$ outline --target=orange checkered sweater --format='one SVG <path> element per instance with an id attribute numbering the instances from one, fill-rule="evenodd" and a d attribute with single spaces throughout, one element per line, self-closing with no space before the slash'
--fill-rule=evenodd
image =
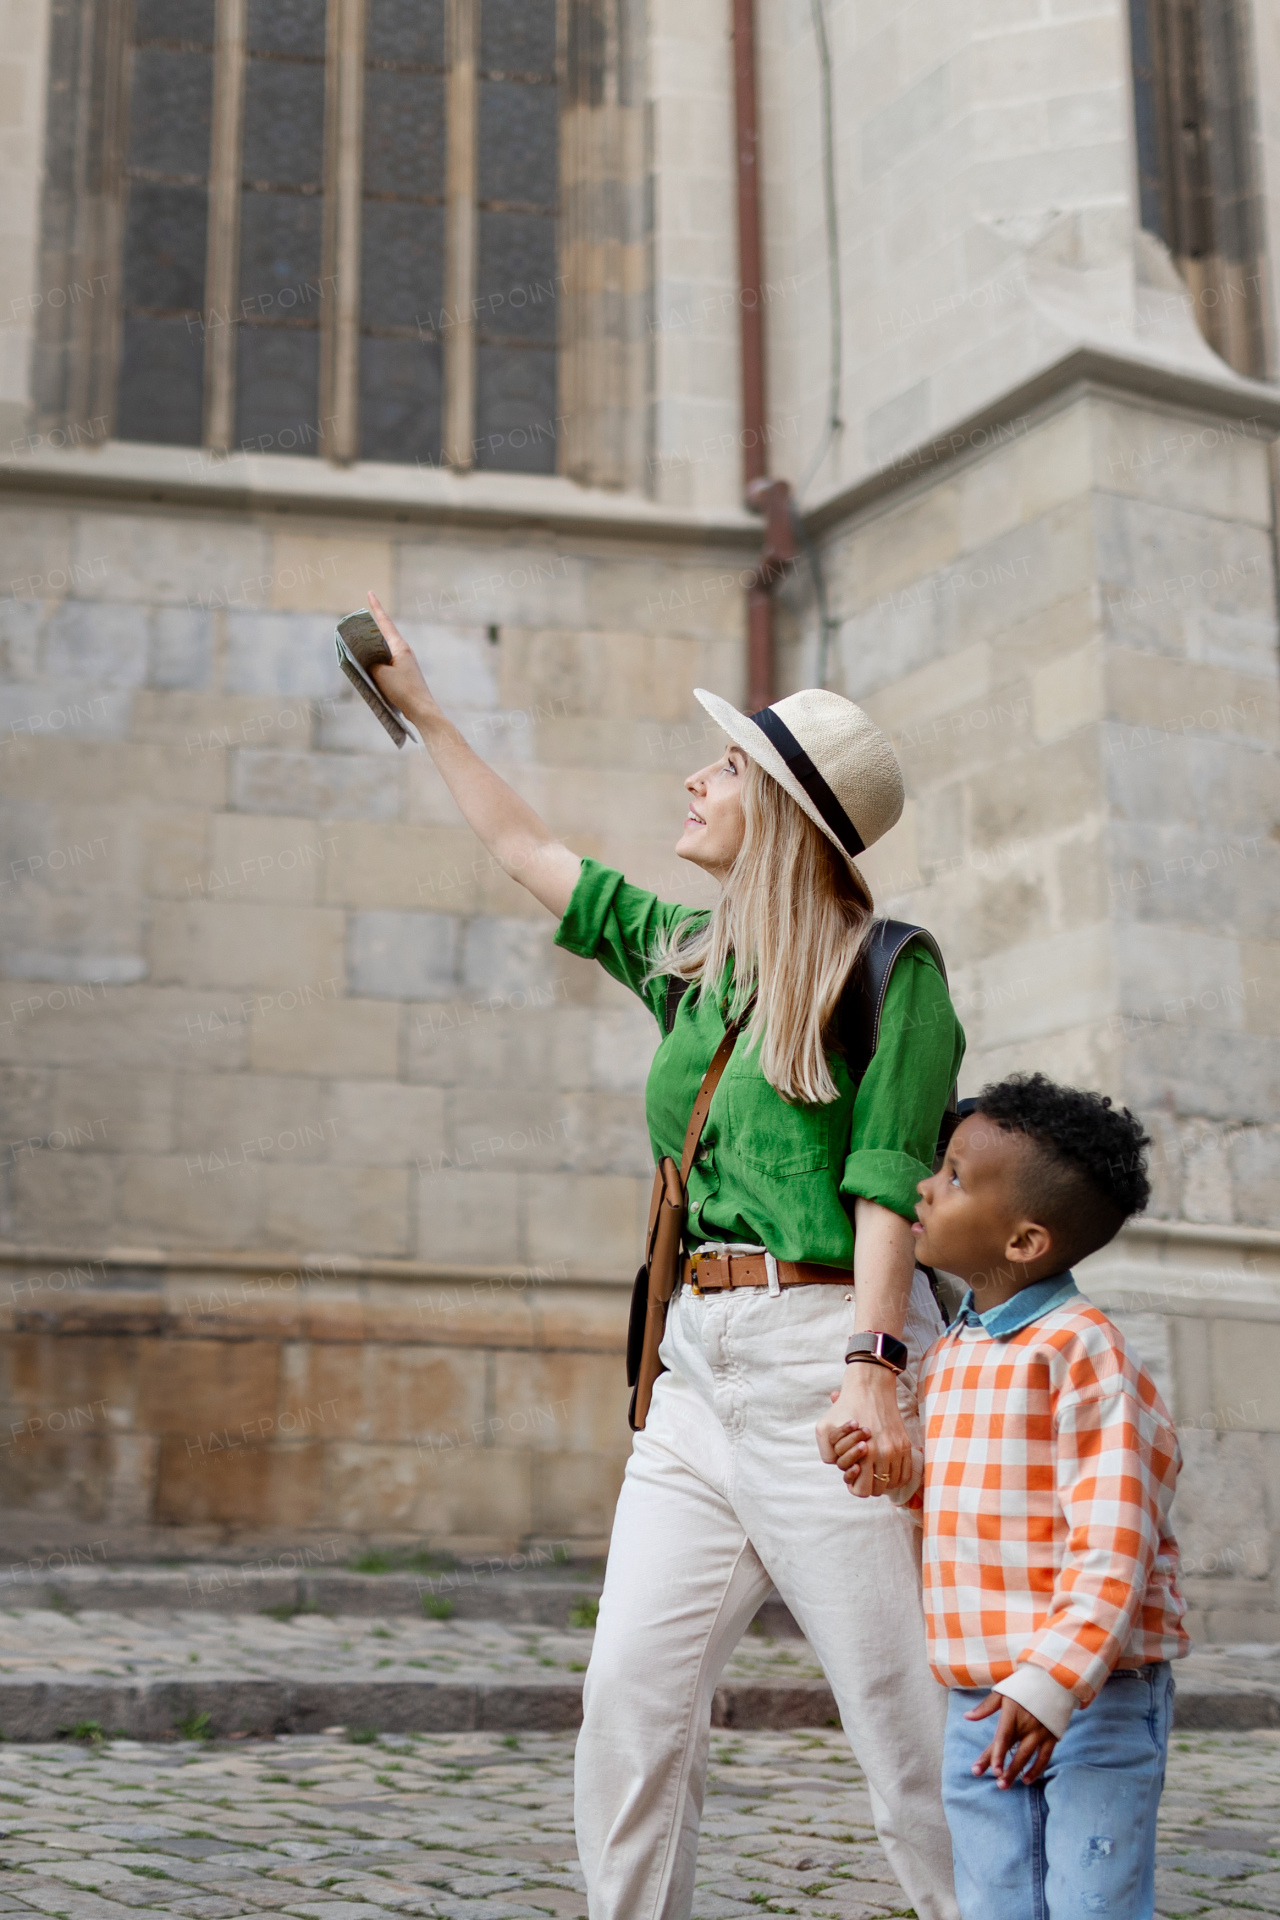
<path id="1" fill-rule="evenodd" d="M 1077 1295 L 1007 1338 L 958 1322 L 933 1345 L 923 1362 L 920 1398 L 926 1433 L 924 1503 L 924 1594 L 930 1662 L 937 1680 L 955 1689 L 998 1686 L 1061 1734 L 1075 1707 L 1089 1704 L 1114 1668 L 1178 1658 L 1190 1650 L 1177 1583 L 1178 1554 L 1168 1520 L 1181 1460 L 1174 1427 L 1151 1378 L 1108 1317 Z"/>

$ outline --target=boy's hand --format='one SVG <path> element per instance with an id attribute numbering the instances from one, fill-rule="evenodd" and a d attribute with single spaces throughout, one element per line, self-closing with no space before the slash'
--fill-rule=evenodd
<path id="1" fill-rule="evenodd" d="M 981 1776 L 990 1767 L 1000 1788 L 1007 1789 L 1022 1776 L 1024 1784 L 1031 1785 L 1040 1777 L 1051 1760 L 1058 1739 L 1026 1707 L 996 1691 L 992 1691 L 980 1705 L 966 1713 L 964 1717 L 975 1722 L 999 1711 L 1000 1717 L 994 1738 L 971 1768 L 974 1776 Z"/>
<path id="2" fill-rule="evenodd" d="M 869 1430 L 853 1422 L 849 1422 L 829 1432 L 828 1436 L 836 1464 L 850 1491 L 854 1490 L 864 1468 L 871 1439 Z M 878 1496 L 883 1490 L 877 1485 L 875 1492 Z M 838 1397 L 833 1393 L 833 1401 Z"/>

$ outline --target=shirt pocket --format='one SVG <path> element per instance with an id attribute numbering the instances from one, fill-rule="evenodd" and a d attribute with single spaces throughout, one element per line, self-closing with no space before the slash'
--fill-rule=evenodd
<path id="1" fill-rule="evenodd" d="M 728 1089 L 728 1141 L 734 1154 L 751 1169 L 776 1178 L 825 1171 L 831 1162 L 832 1107 L 787 1102 L 761 1077 L 732 1083 Z"/>

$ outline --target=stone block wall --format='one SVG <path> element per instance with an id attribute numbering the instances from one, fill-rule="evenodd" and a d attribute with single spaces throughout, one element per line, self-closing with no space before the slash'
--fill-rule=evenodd
<path id="1" fill-rule="evenodd" d="M 394 1261 L 137 1258 L 66 1262 L 8 1260 L 0 1286 L 0 1494 L 8 1553 L 94 1546 L 101 1560 L 236 1546 L 241 1552 L 323 1537 L 333 1558 L 372 1538 L 469 1553 L 514 1552 L 534 1541 L 571 1557 L 603 1552 L 627 1447 L 620 1325 L 626 1296 L 618 1286 L 564 1283 L 559 1262 L 542 1269 L 473 1269 L 445 1283 Z"/>
<path id="2" fill-rule="evenodd" d="M 828 9 L 843 375 L 836 411 L 841 424 L 829 437 L 829 272 L 817 49 L 809 7 L 761 8 L 763 157 L 769 283 L 799 291 L 769 305 L 772 404 L 798 427 L 776 450 L 775 470 L 791 478 L 808 510 L 985 408 L 1085 338 L 1114 350 L 1149 350 L 1158 332 L 1137 312 L 1136 181 L 1132 147 L 1127 12 L 1120 0 L 1084 7 L 926 1 L 908 17 L 893 0 Z M 1183 351 L 1208 356 L 1187 319 Z"/>
<path id="3" fill-rule="evenodd" d="M 732 547 L 529 534 L 504 538 L 280 516 L 51 502 L 4 505 L 0 786 L 5 800 L 0 895 L 5 957 L 0 1029 L 5 1130 L 0 1232 L 12 1253 L 3 1427 L 18 1428 L 3 1499 L 11 1508 L 128 1510 L 132 1526 L 335 1524 L 354 1532 L 425 1529 L 442 1543 L 561 1535 L 599 1545 L 626 1438 L 619 1344 L 651 1176 L 640 1094 L 656 1034 L 648 1014 L 593 967 L 554 948 L 552 919 L 488 861 L 419 748 L 396 752 L 335 670 L 333 620 L 378 587 L 396 610 L 446 708 L 569 843 L 676 897 L 697 898 L 698 877 L 670 854 L 684 809 L 681 774 L 708 754 L 693 684 L 739 693 L 741 599 Z M 560 1494 L 535 1492 L 535 1460 L 480 1483 L 464 1469 L 433 1496 L 431 1434 L 495 1417 L 523 1367 L 522 1406 L 542 1406 L 552 1384 L 569 1410 L 558 1433 Z M 319 1261 L 306 1303 L 258 1322 L 253 1287 L 202 1331 L 160 1282 L 182 1250 L 217 1293 L 220 1258 L 260 1276 Z M 339 1409 L 307 1446 L 273 1429 L 219 1479 L 188 1467 L 187 1440 L 313 1404 L 318 1393 Z M 489 1318 L 537 1330 L 497 1336 L 430 1306 L 448 1283 L 501 1287 Z M 53 1471 L 53 1429 L 32 1419 L 102 1400 L 98 1425 L 62 1442 L 95 1464 Z M 67 1303 L 39 1277 L 70 1265 L 92 1274 Z M 164 1406 L 134 1376 L 155 1371 L 173 1387 Z"/>
<path id="4" fill-rule="evenodd" d="M 1269 433 L 1255 420 L 1080 388 L 993 431 L 968 453 L 828 528 L 821 549 L 838 637 L 835 684 L 865 704 L 895 742 L 909 794 L 903 822 L 864 858 L 881 908 L 931 927 L 941 942 L 968 1042 L 961 1093 L 1009 1071 L 1039 1069 L 1130 1103 L 1153 1136 L 1151 1213 L 1081 1269 L 1084 1288 L 1118 1317 L 1153 1370 L 1179 1425 L 1187 1467 L 1176 1509 L 1197 1636 L 1218 1640 L 1280 1638 L 1280 1488 L 1273 1451 L 1280 1411 L 1274 1388 L 1280 1273 L 1280 896 L 1280 699 Z M 812 677 L 810 578 L 801 569 L 790 583 L 789 685 Z"/>
<path id="5" fill-rule="evenodd" d="M 1049 1073 L 1106 1087 L 1141 1110 L 1157 1133 L 1158 1211 L 1193 1219 L 1278 1226 L 1280 1018 L 1275 830 L 1280 700 L 1268 435 L 1252 422 L 1084 393 L 991 435 L 992 445 L 829 537 L 829 596 L 841 620 L 839 683 L 883 724 L 901 756 L 910 796 L 903 822 L 867 857 L 868 876 L 893 911 L 928 921 L 942 943 L 969 1038 L 966 1084 L 1035 1058 Z"/>
<path id="6" fill-rule="evenodd" d="M 1174 1513 L 1193 1638 L 1218 1643 L 1280 1639 L 1280 1400 L 1276 1385 L 1280 1348 L 1280 1236 L 1275 1231 L 1152 1218 L 1138 1223 L 1084 1264 L 1079 1277 L 1090 1297 L 1113 1314 L 1150 1369 L 1177 1424 L 1184 1464 Z"/>

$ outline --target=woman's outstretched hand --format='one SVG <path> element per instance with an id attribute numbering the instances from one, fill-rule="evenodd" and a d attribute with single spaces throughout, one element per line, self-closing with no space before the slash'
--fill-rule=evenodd
<path id="1" fill-rule="evenodd" d="M 392 665 L 372 668 L 372 676 L 380 692 L 421 730 L 425 720 L 443 716 L 424 678 L 412 649 L 403 638 L 375 594 L 368 592 L 368 605 L 392 653 Z"/>
<path id="2" fill-rule="evenodd" d="M 501 870 L 526 888 L 560 919 L 569 904 L 581 870 L 581 857 L 569 851 L 527 802 L 483 760 L 441 708 L 428 687 L 414 655 L 374 593 L 368 593 L 368 605 L 393 655 L 392 664 L 371 669 L 379 691 L 413 722 L 462 815 L 487 850 L 493 871 Z M 475 868 L 477 881 L 482 875 L 483 865 Z"/>

